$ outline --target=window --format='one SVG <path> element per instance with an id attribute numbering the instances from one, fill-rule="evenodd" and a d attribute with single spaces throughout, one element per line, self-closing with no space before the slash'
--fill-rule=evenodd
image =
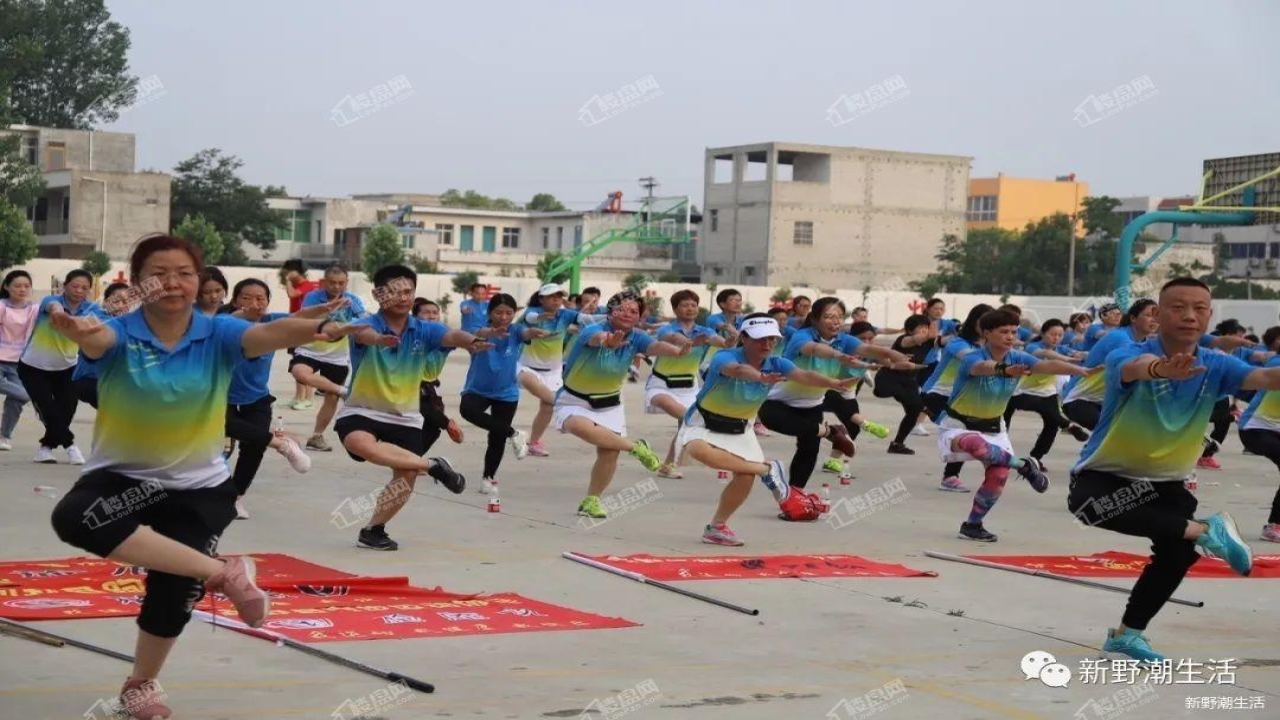
<path id="1" fill-rule="evenodd" d="M 749 278 L 755 276 L 755 268 L 752 266 L 745 266 L 743 272 L 744 276 Z"/>
<path id="2" fill-rule="evenodd" d="M 47 162 L 46 171 L 56 171 L 66 169 L 66 144 L 62 142 L 49 142 L 46 146 L 46 160 Z"/>
<path id="3" fill-rule="evenodd" d="M 732 155 L 715 156 L 713 163 L 713 184 L 726 184 L 734 182 L 734 161 Z"/>
<path id="4" fill-rule="evenodd" d="M 550 245 L 550 227 L 543 227 L 541 230 L 541 245 L 543 250 L 549 249 Z"/>
<path id="5" fill-rule="evenodd" d="M 813 223 L 810 221 L 797 221 L 794 223 L 793 238 L 793 243 L 799 245 L 813 245 Z"/>
<path id="6" fill-rule="evenodd" d="M 714 275 L 717 277 L 721 277 L 723 274 L 723 268 L 719 267 L 715 267 L 713 270 Z"/>
<path id="7" fill-rule="evenodd" d="M 438 245 L 453 246 L 453 236 L 454 224 L 436 224 L 435 228 L 437 232 L 438 241 Z"/>
<path id="8" fill-rule="evenodd" d="M 503 228 L 502 233 L 502 247 L 505 249 L 514 249 L 519 247 L 520 235 L 520 228 Z"/>
<path id="9" fill-rule="evenodd" d="M 559 225 L 556 229 L 556 250 L 562 250 L 564 246 L 564 227 Z"/>
<path id="10" fill-rule="evenodd" d="M 414 249 L 415 247 L 416 236 L 411 234 L 402 235 L 402 247 L 405 249 Z"/>
<path id="11" fill-rule="evenodd" d="M 714 232 L 718 231 L 718 209 L 711 209 L 709 212 L 710 232 Z"/>
<path id="12" fill-rule="evenodd" d="M 25 150 L 27 162 L 32 165 L 38 166 L 39 153 L 38 149 L 39 145 L 37 136 L 29 136 L 25 138 Z"/>
<path id="13" fill-rule="evenodd" d="M 71 198 L 69 194 L 64 194 L 62 197 L 62 220 L 65 222 L 69 221 L 70 217 Z M 63 227 L 66 227 L 65 223 Z"/>
<path id="14" fill-rule="evenodd" d="M 1273 259 L 1280 258 L 1280 243 L 1276 242 L 1270 243 L 1269 257 Z"/>
<path id="15" fill-rule="evenodd" d="M 573 235 L 573 243 L 575 249 L 581 246 L 583 241 L 583 225 L 575 225 Z"/>
<path id="16" fill-rule="evenodd" d="M 971 222 L 994 222 L 996 218 L 997 207 L 998 205 L 996 196 L 970 196 L 968 199 L 968 206 L 966 219 Z"/>

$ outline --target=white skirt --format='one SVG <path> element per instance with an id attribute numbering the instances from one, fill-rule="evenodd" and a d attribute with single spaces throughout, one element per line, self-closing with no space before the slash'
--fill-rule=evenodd
<path id="1" fill-rule="evenodd" d="M 678 466 L 686 464 L 684 455 L 687 444 L 695 440 L 701 440 L 715 447 L 726 451 L 744 460 L 752 462 L 765 462 L 765 456 L 756 436 L 749 426 L 744 434 L 729 434 L 712 432 L 701 424 L 701 418 L 695 413 L 693 420 L 688 424 L 683 425 L 677 435 L 675 449 Z"/>
<path id="2" fill-rule="evenodd" d="M 671 397 L 687 410 L 696 400 L 699 388 L 695 386 L 690 388 L 669 388 L 662 380 L 651 377 L 646 385 L 644 400 L 646 414 L 664 414 L 666 412 L 652 405 L 654 399 L 661 395 L 666 395 Z"/>
<path id="3" fill-rule="evenodd" d="M 519 365 L 517 369 L 517 374 L 527 373 L 533 376 L 545 387 L 553 393 L 559 391 L 563 385 L 562 374 L 561 370 L 540 370 L 523 365 Z"/>
<path id="4" fill-rule="evenodd" d="M 958 420 L 948 417 L 938 424 L 938 445 L 940 454 L 944 463 L 957 462 L 965 462 L 975 460 L 972 456 L 965 452 L 953 451 L 951 446 L 953 441 L 964 434 L 978 432 L 966 428 Z M 978 433 L 984 440 L 1005 450 L 1011 454 L 1015 454 L 1005 426 L 1002 419 L 1000 433 Z"/>
<path id="5" fill-rule="evenodd" d="M 557 397 L 553 410 L 553 415 L 552 419 L 553 427 L 561 432 L 566 432 L 564 425 L 567 420 L 572 417 L 582 417 L 621 436 L 626 436 L 626 424 L 625 415 L 622 404 L 607 408 L 599 409 L 591 408 L 587 402 L 565 391 L 561 391 Z"/>

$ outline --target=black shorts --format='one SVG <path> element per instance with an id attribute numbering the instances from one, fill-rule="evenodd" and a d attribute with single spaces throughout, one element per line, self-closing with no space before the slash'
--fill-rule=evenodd
<path id="1" fill-rule="evenodd" d="M 295 365 L 303 365 L 311 368 L 317 372 L 325 379 L 339 386 L 345 385 L 349 372 L 348 366 L 329 363 L 309 357 L 294 354 L 290 361 L 289 366 L 290 373 Z"/>
<path id="2" fill-rule="evenodd" d="M 334 425 L 334 430 L 342 441 L 351 432 L 362 431 L 367 432 L 374 436 L 377 441 L 392 444 L 421 456 L 426 452 L 425 442 L 421 427 L 416 427 L 382 422 L 359 414 L 348 414 L 337 420 Z M 364 459 L 348 451 L 348 455 L 357 462 L 365 462 Z"/>

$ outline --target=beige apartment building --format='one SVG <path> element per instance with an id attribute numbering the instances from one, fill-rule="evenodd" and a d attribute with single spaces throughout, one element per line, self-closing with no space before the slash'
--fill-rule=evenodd
<path id="1" fill-rule="evenodd" d="M 171 179 L 166 173 L 135 171 L 135 135 L 126 133 L 59 129 L 14 125 L 5 132 L 22 135 L 22 151 L 27 161 L 39 168 L 46 183 L 45 193 L 26 213 L 38 238 L 38 257 L 81 259 L 91 251 L 102 250 L 116 260 L 125 259 L 136 242 L 145 236 L 169 231 Z"/>
<path id="2" fill-rule="evenodd" d="M 965 235 L 967 192 L 971 157 L 897 152 L 859 148 L 772 142 L 705 150 L 704 206 L 700 239 L 703 282 L 826 288 L 885 288 L 918 279 L 934 270 L 940 239 L 947 234 Z"/>

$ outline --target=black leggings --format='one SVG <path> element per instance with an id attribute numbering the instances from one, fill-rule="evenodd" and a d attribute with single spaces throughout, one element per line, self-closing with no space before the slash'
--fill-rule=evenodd
<path id="1" fill-rule="evenodd" d="M 419 408 L 424 420 L 423 424 L 424 456 L 439 438 L 442 432 L 447 428 L 450 421 L 445 413 L 444 404 L 437 391 L 438 382 L 420 382 L 420 399 Z"/>
<path id="2" fill-rule="evenodd" d="M 228 405 L 226 419 L 225 435 L 238 441 L 239 454 L 232 478 L 239 495 L 246 494 L 260 467 L 266 450 L 273 438 L 271 429 L 272 407 L 276 398 L 268 395 L 248 405 Z"/>
<path id="3" fill-rule="evenodd" d="M 857 398 L 846 399 L 838 391 L 828 390 L 824 397 L 822 409 L 835 415 L 836 419 L 845 427 L 851 440 L 856 440 L 862 428 L 853 422 L 853 417 L 861 412 Z"/>
<path id="4" fill-rule="evenodd" d="M 462 395 L 460 403 L 460 413 L 464 419 L 488 432 L 488 441 L 484 461 L 483 479 L 494 479 L 503 456 L 507 439 L 513 435 L 512 422 L 518 406 L 518 401 L 504 401 L 496 400 L 477 394 L 470 393 Z"/>
<path id="5" fill-rule="evenodd" d="M 1280 470 L 1280 435 L 1275 431 L 1263 429 L 1241 429 L 1238 434 L 1245 448 L 1256 455 L 1264 457 L 1274 462 Z M 1269 524 L 1280 523 L 1280 489 L 1278 489 L 1273 499 L 1268 521 Z"/>
<path id="6" fill-rule="evenodd" d="M 931 421 L 936 423 L 949 400 L 949 396 L 938 393 L 929 392 L 925 394 L 922 399 L 924 404 L 924 411 Z"/>
<path id="7" fill-rule="evenodd" d="M 1099 421 L 1101 412 L 1101 404 L 1085 400 L 1076 400 L 1065 403 L 1062 408 L 1067 418 L 1073 422 L 1091 431 L 1095 429 Z"/>
<path id="8" fill-rule="evenodd" d="M 1070 427 L 1071 421 L 1063 415 L 1059 403 L 1059 396 L 1055 394 L 1050 396 L 1039 396 L 1022 394 L 1012 396 L 1004 414 L 1006 428 L 1010 425 L 1014 412 L 1018 410 L 1033 412 L 1041 416 L 1043 425 L 1042 429 L 1029 455 L 1037 460 L 1041 460 L 1051 449 L 1059 431 Z"/>
<path id="9" fill-rule="evenodd" d="M 789 485 L 802 489 L 806 486 L 816 466 L 822 438 L 818 436 L 824 418 L 822 405 L 809 408 L 798 408 L 776 400 L 767 400 L 762 405 L 758 414 L 759 420 L 769 429 L 784 435 L 796 437 L 796 448 L 789 468 Z"/>
<path id="10" fill-rule="evenodd" d="M 1215 455 L 1226 438 L 1232 421 L 1231 413 L 1232 403 L 1231 398 L 1222 398 L 1215 403 L 1210 419 L 1213 427 L 1209 435 L 1218 445 L 1207 444 L 1201 457 L 1211 457 Z"/>
<path id="11" fill-rule="evenodd" d="M 97 378 L 82 378 L 73 381 L 73 388 L 78 401 L 89 405 L 96 410 L 98 406 Z"/>
<path id="12" fill-rule="evenodd" d="M 235 516 L 235 486 L 230 480 L 213 487 L 188 490 L 161 489 L 156 483 L 145 483 L 108 470 L 99 470 L 84 474 L 58 503 L 52 514 L 52 525 L 62 541 L 101 557 L 107 557 L 141 525 L 147 525 L 157 533 L 210 556 L 215 552 L 219 537 Z M 204 594 L 203 584 L 198 579 L 152 570 L 146 574 L 146 590 L 137 623 L 142 631 L 164 638 L 178 637 L 190 617 L 192 608 Z M 103 499 L 110 499 L 118 510 L 107 510 Z"/>
<path id="13" fill-rule="evenodd" d="M 1123 534 L 1151 538 L 1152 561 L 1145 567 L 1132 590 L 1121 622 L 1127 627 L 1142 631 L 1173 594 L 1198 557 L 1194 541 L 1183 539 L 1188 520 L 1194 517 L 1198 502 L 1181 481 L 1164 481 L 1140 483 L 1111 474 L 1087 470 L 1072 476 L 1067 506 L 1082 522 Z"/>
<path id="14" fill-rule="evenodd" d="M 897 444 L 903 444 L 908 435 L 918 422 L 919 416 L 926 405 L 920 395 L 919 389 L 910 373 L 902 373 L 902 379 L 890 374 L 895 371 L 880 371 L 873 394 L 880 398 L 892 398 L 903 407 L 904 415 L 893 442 Z"/>
<path id="15" fill-rule="evenodd" d="M 19 378 L 27 392 L 36 411 L 45 428 L 45 433 L 39 442 L 41 446 L 52 448 L 69 447 L 74 444 L 75 438 L 70 429 L 78 403 L 72 380 L 74 368 L 56 371 L 44 370 L 19 362 L 17 367 Z"/>

